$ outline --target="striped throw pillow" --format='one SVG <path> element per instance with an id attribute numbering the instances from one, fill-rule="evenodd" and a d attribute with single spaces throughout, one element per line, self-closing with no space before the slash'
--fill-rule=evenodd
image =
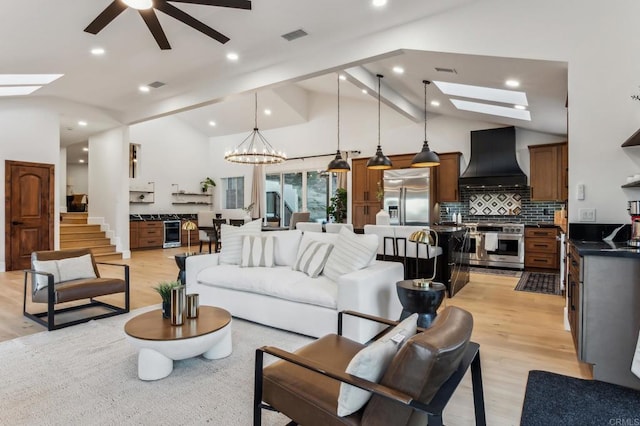
<path id="1" fill-rule="evenodd" d="M 310 241 L 305 247 L 301 248 L 293 267 L 294 270 L 303 272 L 312 278 L 317 278 L 322 271 L 333 248 L 332 244 L 315 241 Z"/>
<path id="2" fill-rule="evenodd" d="M 243 239 L 241 259 L 240 267 L 273 267 L 275 262 L 274 249 L 274 238 L 271 236 L 260 237 L 252 236 L 244 236 Z"/>
<path id="3" fill-rule="evenodd" d="M 221 226 L 221 239 L 220 264 L 240 264 L 242 249 L 242 237 L 246 235 L 255 236 L 259 236 L 261 232 L 261 227 L 262 221 L 259 219 L 239 227 L 223 224 Z"/>
<path id="4" fill-rule="evenodd" d="M 332 280 L 337 282 L 338 278 L 342 275 L 359 270 L 367 266 L 372 260 L 376 254 L 378 247 L 378 238 L 376 234 L 358 235 L 343 227 L 339 233 L 335 246 L 326 262 L 323 274 Z"/>

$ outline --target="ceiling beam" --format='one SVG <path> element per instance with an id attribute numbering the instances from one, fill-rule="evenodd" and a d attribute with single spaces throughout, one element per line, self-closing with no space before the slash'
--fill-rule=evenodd
<path id="1" fill-rule="evenodd" d="M 424 110 L 414 105 L 396 91 L 390 86 L 386 84 L 382 78 L 380 93 L 381 102 L 385 104 L 409 119 L 415 122 L 422 122 L 424 119 Z M 357 66 L 346 69 L 344 73 L 349 81 L 361 89 L 366 89 L 369 94 L 377 99 L 378 85 L 378 80 L 377 76 L 367 70 L 362 66 Z"/>

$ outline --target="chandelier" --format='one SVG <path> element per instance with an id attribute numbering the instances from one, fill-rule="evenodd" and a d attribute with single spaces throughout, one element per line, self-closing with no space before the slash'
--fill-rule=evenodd
<path id="1" fill-rule="evenodd" d="M 287 158 L 285 153 L 281 151 L 276 151 L 273 147 L 259 131 L 257 123 L 257 93 L 255 93 L 254 129 L 234 150 L 225 152 L 224 159 L 230 162 L 246 164 L 275 164 L 284 162 Z"/>

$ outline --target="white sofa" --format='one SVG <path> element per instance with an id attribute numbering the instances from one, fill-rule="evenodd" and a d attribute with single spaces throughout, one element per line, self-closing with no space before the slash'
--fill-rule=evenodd
<path id="1" fill-rule="evenodd" d="M 396 282 L 403 279 L 404 272 L 402 263 L 375 261 L 375 246 L 366 267 L 340 276 L 335 282 L 323 274 L 314 279 L 303 272 L 293 270 L 292 266 L 296 261 L 299 249 L 303 249 L 312 241 L 337 244 L 342 235 L 310 232 L 303 235 L 300 230 L 262 232 L 262 236 L 274 237 L 275 267 L 241 267 L 237 264 L 224 264 L 219 261 L 225 258 L 223 253 L 193 256 L 188 257 L 186 261 L 187 293 L 199 293 L 200 304 L 218 306 L 230 311 L 233 316 L 310 336 L 317 337 L 337 332 L 338 311 L 352 310 L 393 319 L 399 318 L 402 309 L 397 297 Z M 362 342 L 372 337 L 380 328 L 374 323 L 345 316 L 344 335 Z M 222 250 L 225 251 L 225 238 L 223 230 Z M 358 235 L 357 238 L 368 238 L 371 243 L 371 236 Z"/>

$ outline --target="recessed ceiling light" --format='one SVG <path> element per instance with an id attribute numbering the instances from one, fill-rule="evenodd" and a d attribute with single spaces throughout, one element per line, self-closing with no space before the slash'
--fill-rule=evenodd
<path id="1" fill-rule="evenodd" d="M 239 59 L 239 55 L 237 53 L 231 52 L 226 55 L 226 56 L 228 60 L 233 61 L 237 61 Z"/>
<path id="2" fill-rule="evenodd" d="M 510 104 L 528 105 L 526 94 L 524 92 L 469 85 L 437 81 L 433 81 L 436 85 L 443 93 L 448 95 L 503 103 Z"/>
<path id="3" fill-rule="evenodd" d="M 366 89 L 362 89 L 362 93 L 365 94 L 369 93 L 368 92 Z"/>
<path id="4" fill-rule="evenodd" d="M 340 76 L 339 74 L 339 79 L 344 81 L 345 80 L 347 79 L 345 75 L 341 74 Z"/>
<path id="5" fill-rule="evenodd" d="M 372 5 L 375 7 L 382 7 L 386 5 L 387 4 L 387 0 L 372 0 Z"/>
<path id="6" fill-rule="evenodd" d="M 404 69 L 403 67 L 399 66 L 394 66 L 393 68 L 393 72 L 399 74 L 403 74 L 405 70 Z"/>
<path id="7" fill-rule="evenodd" d="M 451 99 L 451 101 L 457 109 L 462 110 L 480 113 L 511 118 L 528 121 L 531 121 L 530 112 L 526 110 L 518 110 L 510 107 L 506 107 L 497 105 L 474 102 L 456 99 Z"/>
<path id="8" fill-rule="evenodd" d="M 87 147 L 83 147 L 83 149 L 81 149 L 85 152 L 88 152 L 89 150 L 89 148 Z"/>
<path id="9" fill-rule="evenodd" d="M 21 96 L 30 94 L 43 86 L 8 86 L 6 87 L 0 87 L 0 96 Z"/>
<path id="10" fill-rule="evenodd" d="M 0 85 L 41 85 L 48 84 L 63 76 L 63 74 L 0 74 Z"/>
<path id="11" fill-rule="evenodd" d="M 105 49 L 101 48 L 95 48 L 91 49 L 91 54 L 98 56 L 101 55 L 105 54 Z"/>
<path id="12" fill-rule="evenodd" d="M 214 127 L 216 126 L 216 122 L 214 121 L 209 121 L 209 122 L 208 124 L 213 127 Z"/>
<path id="13" fill-rule="evenodd" d="M 515 105 L 514 108 L 520 110 L 525 110 L 526 108 L 525 106 L 521 105 Z"/>
<path id="14" fill-rule="evenodd" d="M 269 109 L 265 109 L 264 112 L 265 115 L 271 115 L 272 113 L 273 112 Z"/>
<path id="15" fill-rule="evenodd" d="M 123 0 L 123 1 L 127 6 L 140 10 L 152 8 L 153 4 L 152 0 Z"/>
<path id="16" fill-rule="evenodd" d="M 82 120 L 80 121 L 78 121 L 78 125 L 81 126 L 86 126 L 89 124 L 86 121 Z"/>
<path id="17" fill-rule="evenodd" d="M 80 159 L 79 158 L 79 163 L 84 163 L 85 161 L 86 160 Z"/>
<path id="18" fill-rule="evenodd" d="M 440 102 L 435 100 L 433 102 L 432 100 L 430 104 L 435 107 L 436 107 L 440 106 Z"/>
<path id="19" fill-rule="evenodd" d="M 145 93 L 146 93 L 150 92 L 150 88 L 147 86 L 142 85 L 144 86 L 139 86 L 139 91 Z"/>
<path id="20" fill-rule="evenodd" d="M 505 81 L 505 85 L 509 86 L 510 87 L 518 87 L 520 86 L 520 82 L 516 80 L 510 79 Z"/>

